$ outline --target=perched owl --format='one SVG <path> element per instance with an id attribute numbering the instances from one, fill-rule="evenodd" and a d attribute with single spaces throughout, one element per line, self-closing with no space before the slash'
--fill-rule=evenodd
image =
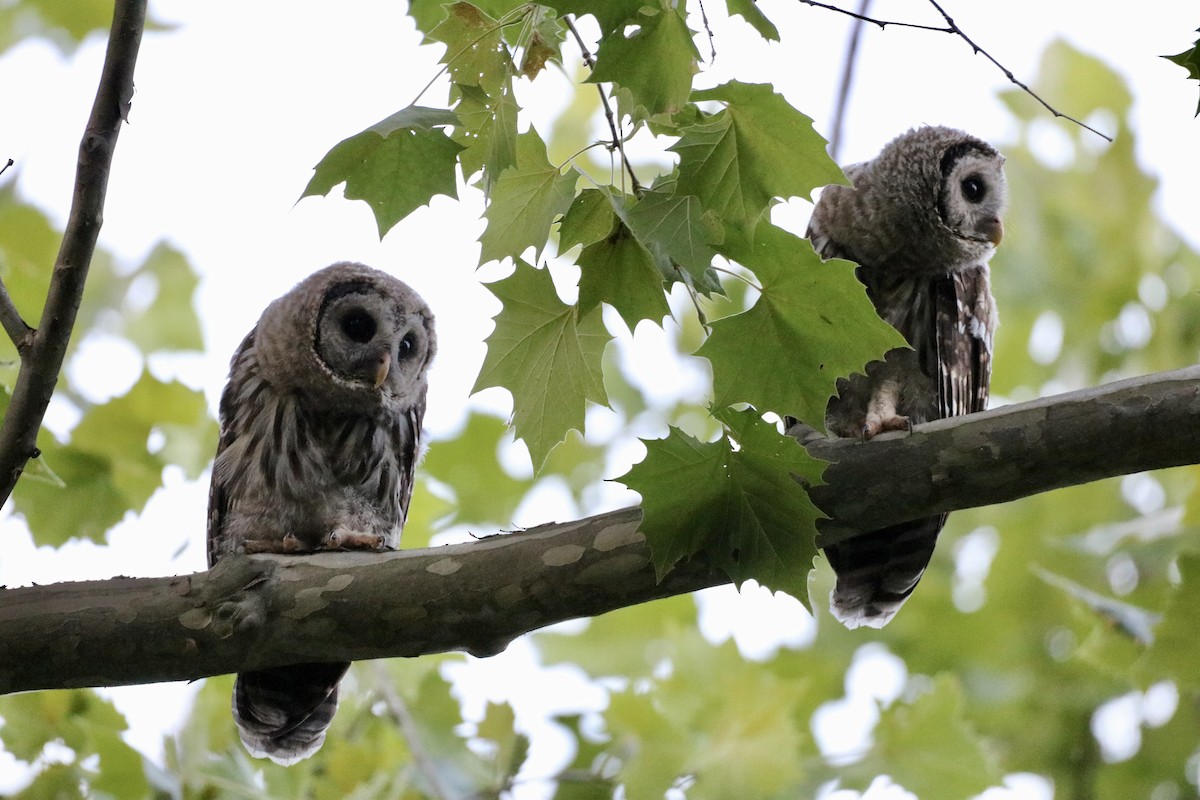
<path id="1" fill-rule="evenodd" d="M 230 376 L 220 402 L 220 439 L 212 472 L 208 524 L 209 566 L 228 553 L 302 553 L 334 549 L 390 550 L 397 547 L 411 495 L 426 402 L 427 370 L 436 348 L 433 314 L 409 286 L 382 272 L 355 263 L 339 263 L 316 272 L 269 306 L 232 358 Z M 287 765 L 309 756 L 320 747 L 337 705 L 338 684 L 350 664 L 313 663 L 238 674 L 233 697 L 233 714 L 243 741 L 250 753 Z"/>
<path id="2" fill-rule="evenodd" d="M 945 127 L 924 127 L 909 131 L 890 142 L 874 160 L 845 169 L 854 187 L 827 186 L 813 212 L 807 236 L 823 258 L 845 258 L 859 263 L 857 273 L 881 317 L 899 330 L 913 349 L 895 348 L 860 373 L 840 381 L 826 412 L 826 426 L 836 436 L 869 438 L 882 431 L 908 429 L 917 423 L 984 410 L 988 401 L 993 335 L 999 320 L 989 286 L 988 261 L 1001 240 L 1006 197 L 1003 157 L 990 145 L 963 132 Z M 838 580 L 830 600 L 833 615 L 849 627 L 885 625 L 908 598 L 929 563 L 945 513 L 851 538 L 824 549 Z"/>

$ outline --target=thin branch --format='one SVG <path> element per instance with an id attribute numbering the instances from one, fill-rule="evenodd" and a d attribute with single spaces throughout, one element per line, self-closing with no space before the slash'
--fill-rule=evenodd
<path id="1" fill-rule="evenodd" d="M 11 158 L 9 158 L 3 167 L 0 167 L 0 176 L 9 168 L 14 165 L 14 160 Z"/>
<path id="2" fill-rule="evenodd" d="M 621 161 L 631 181 L 631 188 L 635 196 L 641 196 L 643 188 L 636 176 L 624 149 L 623 138 L 619 132 L 617 121 L 608 101 L 607 96 L 602 86 L 597 83 L 597 88 L 608 124 L 613 137 L 612 146 L 617 149 Z M 585 63 L 589 69 L 594 69 L 596 62 L 576 28 L 572 15 L 565 15 L 563 19 L 578 45 Z"/>
<path id="3" fill-rule="evenodd" d="M 37 436 L 66 354 L 103 217 L 103 208 L 114 149 L 133 96 L 133 75 L 145 21 L 147 0 L 117 0 L 106 56 L 93 108 L 81 141 L 72 204 L 38 328 L 28 340 L 8 410 L 0 430 L 0 503 L 10 496 L 28 460 L 35 454 Z"/>
<path id="4" fill-rule="evenodd" d="M 425 747 L 416 721 L 405 702 L 394 689 L 391 677 L 383 663 L 377 663 L 375 667 L 377 686 L 389 712 L 398 724 L 416 766 L 427 782 L 430 792 L 439 800 L 454 800 L 455 795 L 445 784 L 438 770 L 437 764 Z"/>
<path id="5" fill-rule="evenodd" d="M 544 626 L 730 582 L 701 556 L 678 563 L 658 581 L 641 525 L 641 509 L 633 508 L 456 545 L 390 553 L 325 553 L 308 556 L 228 556 L 206 573 L 165 578 L 127 578 L 0 590 L 0 692 L 180 680 L 313 661 L 348 661 L 462 650 L 481 656 L 497 653 L 516 637 Z M 821 440 L 808 444 L 810 452 L 832 462 L 809 495 L 832 518 L 821 525 L 818 543 L 823 546 L 868 531 L 943 512 L 998 503 L 1070 485 L 1200 461 L 1200 366 L 916 426 L 911 434 L 884 434 L 872 440 Z M 682 528 L 671 533 L 684 538 L 693 532 Z"/>
<path id="6" fill-rule="evenodd" d="M 976 54 L 981 54 L 995 66 L 1013 83 L 1038 102 L 1055 117 L 1065 119 L 1099 136 L 1109 142 L 1114 141 L 1111 137 L 1073 117 L 1058 111 L 1024 83 L 1016 78 L 1012 72 L 989 53 L 978 45 L 964 32 L 957 25 L 936 0 L 929 0 L 930 4 L 941 14 L 950 29 L 970 46 Z"/>
<path id="7" fill-rule="evenodd" d="M 1007 79 L 1037 101 L 1055 117 L 1067 120 L 1099 136 L 1107 141 L 1112 142 L 1112 138 L 1072 116 L 1060 112 L 1037 94 L 1027 85 L 1016 78 L 1014 74 L 994 57 L 975 42 L 958 26 L 936 0 L 929 0 L 930 4 L 940 13 L 946 23 L 945 27 L 933 26 L 903 22 L 876 19 L 816 0 L 797 0 L 802 4 L 825 9 L 876 25 L 883 29 L 889 26 L 908 28 L 955 35 L 967 43 L 976 54 L 981 54 L 1003 73 Z"/>
<path id="8" fill-rule="evenodd" d="M 869 23 L 876 25 L 881 29 L 891 26 L 945 33 L 954 33 L 953 28 L 932 26 L 905 22 L 879 20 L 835 6 L 813 0 L 798 0 L 803 4 L 836 12 Z"/>
<path id="9" fill-rule="evenodd" d="M 859 9 L 853 22 L 845 54 L 833 119 L 829 148 L 829 155 L 833 161 L 838 162 L 842 143 L 842 131 L 855 69 L 859 44 L 861 39 L 865 15 L 869 9 L 871 0 L 860 0 Z"/>
<path id="10" fill-rule="evenodd" d="M 712 28 L 708 19 L 704 5 L 703 0 L 699 0 L 698 4 L 701 15 L 702 24 L 706 32 L 710 47 L 710 64 L 714 63 L 717 55 L 715 47 L 715 39 Z"/>
<path id="11" fill-rule="evenodd" d="M 24 321 L 14 303 L 1 277 L 0 280 L 0 323 L 16 347 L 18 354 L 23 355 L 29 347 L 31 336 L 34 332 Z"/>

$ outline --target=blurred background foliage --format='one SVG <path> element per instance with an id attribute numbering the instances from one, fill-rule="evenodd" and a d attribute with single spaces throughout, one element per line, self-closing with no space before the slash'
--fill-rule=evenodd
<path id="1" fill-rule="evenodd" d="M 540 731 L 559 753 L 533 770 L 526 756 L 540 745 L 503 703 L 465 714 L 452 682 L 459 654 L 355 665 L 326 745 L 314 758 L 287 769 L 250 759 L 237 742 L 229 716 L 230 677 L 206 680 L 182 729 L 166 738 L 164 763 L 154 763 L 123 742 L 124 721 L 109 701 L 86 689 L 0 697 L 0 739 L 32 781 L 18 798 L 429 798 L 500 797 L 527 783 L 558 799 L 811 797 L 834 786 L 863 790 L 883 776 L 925 799 L 971 797 L 1017 772 L 1041 775 L 1061 798 L 1192 797 L 1200 780 L 1200 653 L 1194 630 L 1200 603 L 1196 486 L 1200 466 L 1068 488 L 1022 501 L 954 514 L 917 595 L 885 631 L 845 631 L 823 611 L 832 576 L 821 562 L 810 583 L 818 624 L 798 639 L 749 659 L 730 639 L 716 645 L 702 634 L 696 599 L 675 597 L 531 637 L 542 665 L 584 675 L 607 699 L 601 711 L 563 713 Z M 1133 99 L 1120 77 L 1096 60 L 1057 42 L 1046 51 L 1035 90 L 1072 97 L 1072 111 L 1118 133 L 1112 146 L 1071 125 L 1055 122 L 1021 91 L 1004 93 L 1017 137 L 997 144 L 1006 155 L 1013 201 L 1006 239 L 992 265 L 1002 315 L 993 391 L 1001 403 L 1195 363 L 1200 349 L 1200 258 L 1155 213 L 1155 182 L 1135 160 L 1136 132 L 1126 122 Z M 203 348 L 191 297 L 198 277 L 182 255 L 164 244 L 140 265 L 122 265 L 98 251 L 59 398 L 59 413 L 75 420 L 63 441 L 43 431 L 43 458 L 20 485 L 14 502 L 40 544 L 57 545 L 74 536 L 101 540 L 113 523 L 143 507 L 169 464 L 199 476 L 214 448 L 215 426 L 201 392 L 155 377 L 154 356 Z M 606 388 L 620 419 L 605 442 L 573 436 L 553 453 L 537 483 L 503 464 L 511 438 L 502 420 L 475 412 L 455 438 L 433 444 L 410 514 L 406 547 L 424 547 L 439 530 L 501 530 L 528 495 L 549 483 L 568 492 L 580 515 L 595 511 L 609 451 L 669 422 L 687 427 L 709 419 L 700 404 L 646 398 L 610 348 Z M 26 319 L 36 320 L 60 236 L 43 213 L 24 204 L 11 179 L 0 190 L 0 273 Z M 0 8 L 0 48 L 24 36 L 47 36 L 66 52 L 87 32 L 107 26 L 108 4 L 97 1 L 64 14 L 54 2 L 29 2 Z M 146 368 L 116 397 L 96 398 L 74 376 L 72 360 L 90 336 L 120 336 L 137 350 Z M 864 681 L 870 686 L 860 745 L 837 753 L 819 735 Z M 594 92 L 580 91 L 548 137 L 551 153 L 574 152 L 597 111 Z M 1122 725 L 1133 747 L 1107 750 L 1101 728 Z M 698 327 L 689 321 L 676 338 L 681 360 L 695 350 Z M 0 339 L 4 387 L 15 378 L 15 351 Z"/>

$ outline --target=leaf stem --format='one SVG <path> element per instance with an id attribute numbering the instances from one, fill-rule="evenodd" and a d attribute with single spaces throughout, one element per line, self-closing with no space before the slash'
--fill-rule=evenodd
<path id="1" fill-rule="evenodd" d="M 603 87 L 597 83 L 597 88 L 608 124 L 613 137 L 610 151 L 614 146 L 618 152 L 622 163 L 630 179 L 633 194 L 640 197 L 644 190 L 642 186 L 638 180 L 624 149 L 623 139 L 618 130 L 618 125 Z M 585 63 L 590 70 L 595 68 L 595 60 L 575 26 L 571 15 L 566 15 L 562 18 L 578 44 Z"/>

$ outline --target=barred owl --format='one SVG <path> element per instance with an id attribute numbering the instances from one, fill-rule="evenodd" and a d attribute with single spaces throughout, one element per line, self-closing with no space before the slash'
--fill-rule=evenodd
<path id="1" fill-rule="evenodd" d="M 1002 156 L 988 144 L 961 131 L 942 127 L 924 127 L 909 131 L 889 143 L 875 159 L 845 169 L 854 187 L 828 186 L 814 209 L 807 235 L 823 258 L 845 258 L 859 263 L 857 272 L 880 316 L 898 330 L 912 347 L 894 349 L 859 373 L 840 381 L 826 412 L 826 427 L 836 436 L 869 438 L 882 431 L 908 429 L 917 423 L 984 410 L 988 401 L 993 335 L 999 320 L 990 290 L 988 261 L 1002 238 L 1006 191 Z M 838 579 L 830 600 L 833 615 L 849 627 L 885 625 L 909 596 L 928 565 L 947 515 L 940 514 L 857 536 L 824 548 Z"/>
<path id="2" fill-rule="evenodd" d="M 229 381 L 221 397 L 219 445 L 212 472 L 208 524 L 209 565 L 229 553 L 302 553 L 333 549 L 389 550 L 397 547 L 411 495 L 426 401 L 427 370 L 436 348 L 432 314 L 421 298 L 400 280 L 360 264 L 339 263 L 316 272 L 268 307 L 232 357 Z M 349 663 L 310 663 L 238 674 L 232 704 L 241 739 L 252 754 L 287 765 L 311 755 L 321 746 L 337 705 L 338 684 Z"/>

